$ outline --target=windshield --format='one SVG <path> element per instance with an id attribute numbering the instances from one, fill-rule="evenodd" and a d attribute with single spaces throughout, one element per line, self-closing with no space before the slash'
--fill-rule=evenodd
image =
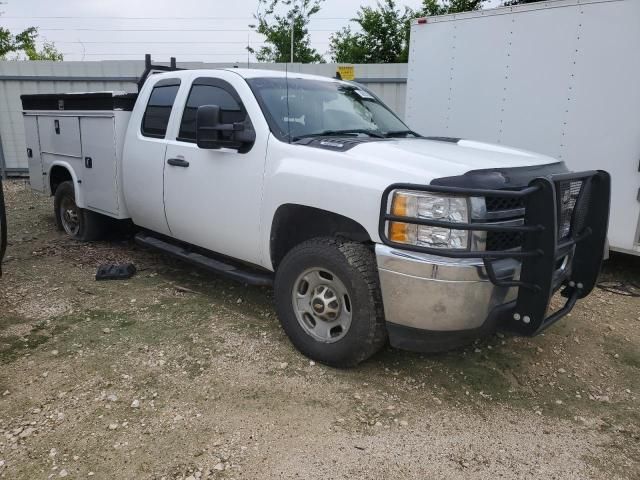
<path id="1" fill-rule="evenodd" d="M 395 114 L 370 93 L 359 86 L 338 82 L 290 78 L 287 83 L 286 78 L 255 78 L 247 80 L 263 109 L 273 133 L 281 139 L 294 141 L 307 137 L 325 135 L 357 135 L 384 136 L 400 134 L 414 134 L 397 118 Z"/>

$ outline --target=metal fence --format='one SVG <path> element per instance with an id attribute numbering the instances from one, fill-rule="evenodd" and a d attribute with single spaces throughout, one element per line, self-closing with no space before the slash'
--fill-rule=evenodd
<path id="1" fill-rule="evenodd" d="M 144 61 L 117 61 L 79 62 L 54 62 L 0 61 L 0 176 L 23 175 L 28 171 L 25 149 L 25 138 L 20 97 L 23 94 L 103 91 L 120 91 L 133 92 L 137 91 L 136 82 L 144 68 Z M 395 112 L 404 117 L 405 107 L 407 64 L 366 64 L 355 66 L 356 81 L 363 83 L 382 98 Z M 290 71 L 335 77 L 338 64 L 294 64 L 288 66 Z M 200 63 L 189 62 L 177 64 L 181 68 L 219 68 L 238 67 L 245 68 L 248 64 L 226 63 Z M 251 63 L 249 68 L 284 70 L 285 64 Z"/>

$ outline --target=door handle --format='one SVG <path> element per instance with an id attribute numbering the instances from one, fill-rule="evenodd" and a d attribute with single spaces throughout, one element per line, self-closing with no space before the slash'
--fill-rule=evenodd
<path id="1" fill-rule="evenodd" d="M 87 156 L 84 160 L 85 160 L 85 168 L 90 169 L 92 168 L 92 158 Z"/>
<path id="2" fill-rule="evenodd" d="M 168 164 L 173 166 L 182 167 L 184 168 L 189 167 L 189 162 L 183 159 L 177 158 L 171 158 L 167 160 Z"/>

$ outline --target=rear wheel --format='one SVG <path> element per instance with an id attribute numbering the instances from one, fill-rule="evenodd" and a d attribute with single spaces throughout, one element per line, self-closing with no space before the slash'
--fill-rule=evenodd
<path id="1" fill-rule="evenodd" d="M 75 201 L 75 194 L 73 184 L 70 180 L 60 184 L 56 190 L 54 200 L 54 206 L 56 221 L 58 229 L 65 232 L 74 239 L 82 241 L 91 241 L 100 239 L 106 231 L 107 225 L 107 219 L 101 215 L 91 211 L 78 207 Z"/>
<path id="2" fill-rule="evenodd" d="M 375 257 L 371 250 L 359 243 L 333 238 L 318 238 L 306 242 L 294 248 L 285 256 L 276 273 L 275 286 L 276 307 L 283 328 L 296 348 L 310 358 L 335 367 L 353 367 L 376 353 L 386 342 L 386 332 Z"/>

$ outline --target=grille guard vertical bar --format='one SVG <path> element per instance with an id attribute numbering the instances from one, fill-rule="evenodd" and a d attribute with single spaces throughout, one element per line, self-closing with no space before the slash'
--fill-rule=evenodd
<path id="1" fill-rule="evenodd" d="M 523 258 L 520 276 L 521 281 L 538 286 L 538 292 L 520 288 L 518 295 L 514 312 L 514 319 L 521 319 L 513 324 L 514 329 L 522 333 L 528 334 L 532 331 L 537 330 L 544 318 L 553 293 L 553 274 L 555 269 L 557 245 L 557 216 L 555 183 L 550 178 L 537 178 L 530 183 L 540 188 L 526 199 L 524 225 L 541 224 L 545 226 L 544 231 L 534 239 L 529 235 L 524 237 L 523 249 L 538 248 L 543 253 L 533 261 Z"/>
<path id="2" fill-rule="evenodd" d="M 535 335 L 544 330 L 571 311 L 577 300 L 588 295 L 595 286 L 604 256 L 608 224 L 610 197 L 610 177 L 607 172 L 598 171 L 581 174 L 568 174 L 536 179 L 532 183 L 543 185 L 540 190 L 529 197 L 525 215 L 525 224 L 543 221 L 544 211 L 553 211 L 555 225 L 553 229 L 546 228 L 539 238 L 544 255 L 534 261 L 523 259 L 521 274 L 521 280 L 541 286 L 539 294 L 520 288 L 513 314 L 519 316 L 520 321 L 514 321 L 510 324 L 517 332 L 527 335 Z M 581 179 L 586 183 L 581 194 L 572 214 L 572 225 L 570 239 L 558 244 L 557 231 L 556 185 L 561 182 Z M 553 276 L 557 260 L 567 253 L 572 247 L 574 250 L 570 277 L 564 280 L 562 295 L 568 299 L 561 308 L 547 316 L 550 300 L 554 293 Z M 575 215 L 579 209 L 586 209 L 584 224 L 581 231 L 574 231 Z M 532 240 L 530 236 L 525 238 L 525 249 Z M 545 222 L 545 227 L 551 226 Z M 528 316 L 528 322 L 523 321 Z"/>

